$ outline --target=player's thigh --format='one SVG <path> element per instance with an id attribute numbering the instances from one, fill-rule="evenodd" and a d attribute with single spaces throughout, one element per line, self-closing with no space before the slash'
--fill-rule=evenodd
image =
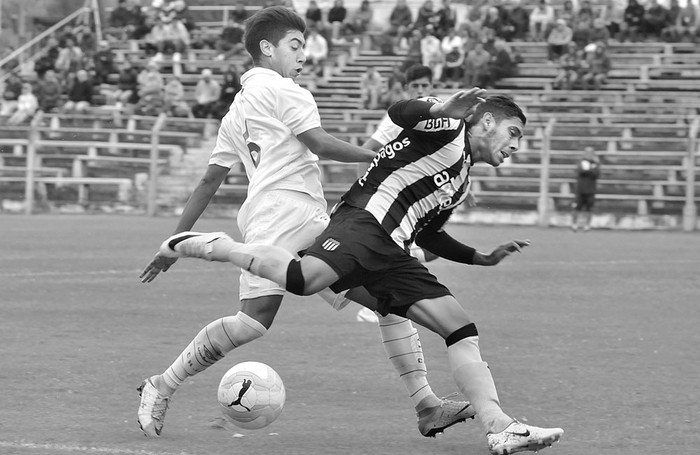
<path id="1" fill-rule="evenodd" d="M 428 299 L 424 299 L 416 302 L 407 309 L 406 316 L 413 321 L 431 330 L 444 338 L 446 338 L 455 331 L 472 322 L 464 309 L 451 294 L 445 296 Z"/>
<path id="2" fill-rule="evenodd" d="M 323 207 L 310 199 L 283 191 L 275 191 L 266 193 L 246 202 L 239 211 L 238 224 L 245 243 L 254 243 L 281 247 L 296 255 L 310 246 L 314 240 L 327 226 L 329 218 Z M 254 275 L 242 269 L 240 281 L 240 299 L 253 299 L 273 295 L 284 295 L 285 289 L 279 284 Z"/>
<path id="3" fill-rule="evenodd" d="M 241 311 L 257 321 L 269 329 L 282 303 L 283 295 L 279 294 L 268 295 L 250 299 L 241 299 Z"/>
<path id="4" fill-rule="evenodd" d="M 305 281 L 304 289 L 306 295 L 314 294 L 328 287 L 337 281 L 340 277 L 338 273 L 325 261 L 317 257 L 308 255 L 310 256 L 304 256 L 301 260 L 301 272 Z"/>

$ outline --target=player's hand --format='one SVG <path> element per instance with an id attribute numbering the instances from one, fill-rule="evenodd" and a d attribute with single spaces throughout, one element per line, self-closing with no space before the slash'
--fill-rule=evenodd
<path id="1" fill-rule="evenodd" d="M 436 111 L 432 111 L 437 117 L 444 118 L 466 119 L 469 120 L 477 106 L 484 100 L 483 97 L 486 93 L 486 90 L 477 87 L 467 90 L 461 90 L 453 95 L 443 103 L 435 105 Z"/>
<path id="2" fill-rule="evenodd" d="M 177 258 L 166 257 L 161 255 L 157 253 L 148 265 L 144 269 L 139 276 L 142 283 L 149 283 L 154 280 L 161 271 L 166 272 L 177 260 Z"/>
<path id="3" fill-rule="evenodd" d="M 495 249 L 488 255 L 484 255 L 480 253 L 475 254 L 475 259 L 474 263 L 477 265 L 490 266 L 496 265 L 509 255 L 516 252 L 521 252 L 524 247 L 529 246 L 531 242 L 528 240 L 513 240 L 514 241 L 501 245 Z"/>

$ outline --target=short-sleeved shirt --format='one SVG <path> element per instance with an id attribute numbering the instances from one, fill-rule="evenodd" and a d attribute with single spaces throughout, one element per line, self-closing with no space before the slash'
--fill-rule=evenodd
<path id="1" fill-rule="evenodd" d="M 401 132 L 402 128 L 394 123 L 390 118 L 386 113 L 378 125 L 376 131 L 371 135 L 371 139 L 372 139 L 383 145 L 386 144 L 397 137 Z"/>
<path id="2" fill-rule="evenodd" d="M 320 116 L 313 95 L 289 78 L 284 78 L 272 70 L 256 67 L 243 74 L 241 81 L 242 89 L 235 97 L 229 111 L 222 120 L 215 147 L 208 163 L 230 168 L 239 163 L 243 163 L 249 182 L 247 200 L 255 198 L 262 192 L 276 190 L 287 190 L 306 194 L 325 208 L 326 204 L 321 183 L 321 175 L 317 157 L 296 136 L 321 125 Z"/>

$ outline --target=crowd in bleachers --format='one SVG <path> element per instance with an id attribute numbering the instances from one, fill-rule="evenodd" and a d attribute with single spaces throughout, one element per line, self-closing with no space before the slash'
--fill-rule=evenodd
<path id="1" fill-rule="evenodd" d="M 383 108 L 401 97 L 401 74 L 406 67 L 418 62 L 431 67 L 438 86 L 459 87 L 473 86 L 492 87 L 502 78 L 516 75 L 521 58 L 510 44 L 515 41 L 542 42 L 547 48 L 549 64 L 557 67 L 559 72 L 552 85 L 556 88 L 601 88 L 614 63 L 606 51 L 610 43 L 641 40 L 662 41 L 698 41 L 700 14 L 697 0 L 690 0 L 682 7 L 674 0 L 666 7 L 653 0 L 644 5 L 635 0 L 604 0 L 600 4 L 587 0 L 538 0 L 536 5 L 500 0 L 477 0 L 465 10 L 456 8 L 449 0 L 426 0 L 415 10 L 404 0 L 396 0 L 387 21 L 376 21 L 371 1 L 363 0 L 356 9 L 348 11 L 342 0 L 325 1 L 309 0 L 306 5 L 295 5 L 308 24 L 306 52 L 310 88 L 327 76 L 333 64 L 333 50 L 347 44 L 403 58 L 393 76 L 388 78 L 370 68 L 359 79 L 364 108 Z M 98 104 L 138 114 L 207 118 L 221 118 L 239 88 L 239 77 L 247 68 L 243 39 L 244 22 L 252 11 L 241 2 L 229 12 L 227 22 L 220 27 L 198 27 L 184 0 L 118 0 L 105 25 L 103 39 L 98 42 L 93 32 L 83 24 L 50 39 L 43 54 L 32 66 L 14 70 L 1 88 L 0 117 L 13 124 L 26 122 L 37 112 L 83 112 Z M 201 68 L 193 91 L 187 89 L 178 72 L 164 69 L 164 64 L 185 62 L 187 54 L 200 49 L 210 49 L 214 60 L 233 63 L 214 75 L 211 68 Z M 135 41 L 141 49 L 137 57 L 115 53 L 116 44 Z M 276 0 L 293 7 L 290 1 Z"/>

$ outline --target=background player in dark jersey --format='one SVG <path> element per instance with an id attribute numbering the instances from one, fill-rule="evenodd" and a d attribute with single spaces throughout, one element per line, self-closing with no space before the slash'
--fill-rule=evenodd
<path id="1" fill-rule="evenodd" d="M 456 93 L 447 102 L 411 100 L 397 103 L 389 111 L 392 120 L 404 129 L 398 137 L 383 147 L 366 172 L 343 197 L 343 202 L 333 213 L 329 225 L 299 261 L 285 249 L 267 245 L 240 244 L 224 234 L 183 233 L 171 237 L 160 247 L 163 254 L 229 262 L 285 286 L 288 291 L 302 295 L 309 295 L 329 286 L 336 292 L 363 285 L 377 300 L 376 310 L 383 314 L 391 313 L 407 317 L 445 338 L 450 367 L 460 391 L 470 400 L 483 426 L 491 453 L 501 455 L 527 450 L 537 451 L 558 441 L 564 431 L 559 428 L 540 428 L 518 422 L 502 410 L 490 370 L 481 357 L 476 326 L 455 297 L 407 250 L 412 241 L 440 256 L 456 262 L 478 265 L 493 265 L 530 243 L 516 240 L 500 246 L 488 254 L 481 253 L 449 236 L 443 228 L 453 209 L 465 199 L 468 189 L 469 167 L 478 161 L 497 167 L 519 148 L 526 119 L 521 109 L 509 98 L 494 95 L 479 103 L 484 90 L 472 89 Z"/>

